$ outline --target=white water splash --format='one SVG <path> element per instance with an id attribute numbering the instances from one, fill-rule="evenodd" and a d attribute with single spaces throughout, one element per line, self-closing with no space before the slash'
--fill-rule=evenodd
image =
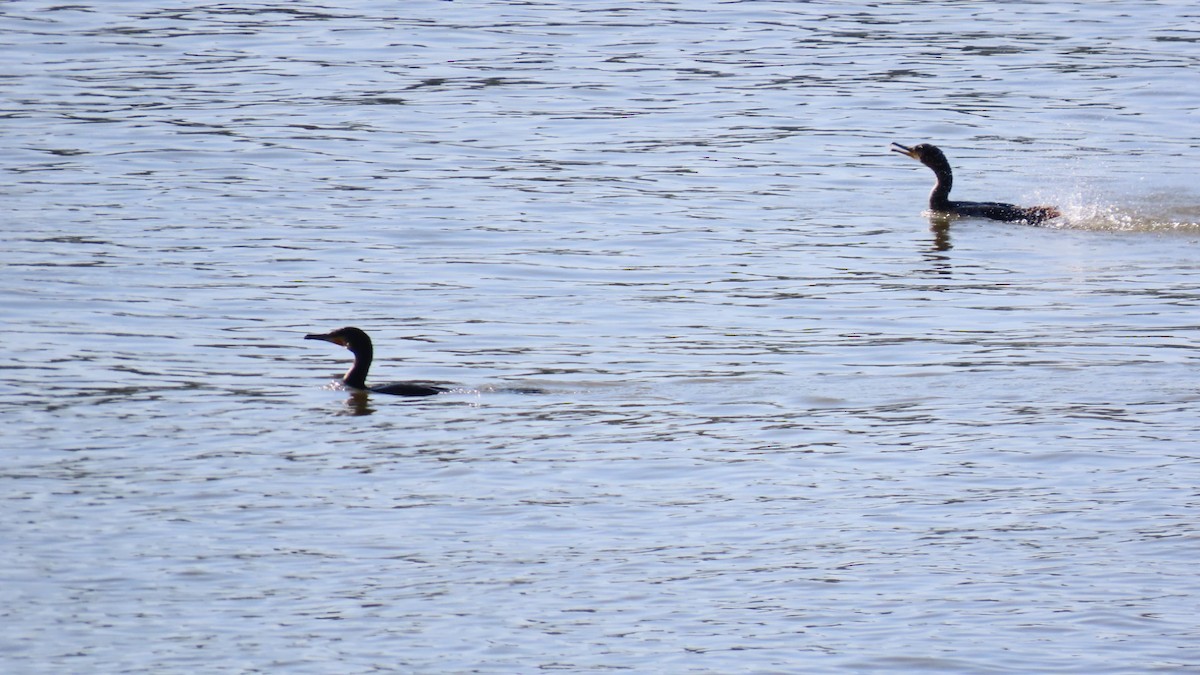
<path id="1" fill-rule="evenodd" d="M 1052 228 L 1120 232 L 1140 232 L 1200 234 L 1200 195 L 1183 192 L 1160 193 L 1137 197 L 1124 198 L 1119 201 L 1082 192 L 1058 198 L 1058 204 L 1063 216 L 1045 225 Z"/>

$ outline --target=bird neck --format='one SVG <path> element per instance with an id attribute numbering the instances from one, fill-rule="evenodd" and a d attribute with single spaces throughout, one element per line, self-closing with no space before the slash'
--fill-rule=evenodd
<path id="1" fill-rule="evenodd" d="M 370 345 L 365 347 L 359 346 L 354 353 L 354 363 L 344 376 L 343 381 L 347 386 L 360 389 L 365 389 L 367 375 L 373 359 L 373 349 Z"/>
<path id="2" fill-rule="evenodd" d="M 936 178 L 936 183 L 930 195 L 929 201 L 930 209 L 936 211 L 945 211 L 950 203 L 949 196 L 953 183 L 953 178 L 951 170 L 948 164 L 936 164 L 929 167 L 934 171 Z"/>

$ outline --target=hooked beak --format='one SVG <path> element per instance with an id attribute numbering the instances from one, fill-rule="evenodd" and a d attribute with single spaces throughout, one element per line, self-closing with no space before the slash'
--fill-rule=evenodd
<path id="1" fill-rule="evenodd" d="M 893 142 L 891 145 L 890 150 L 907 156 L 914 159 L 918 159 L 912 148 Z"/>
<path id="2" fill-rule="evenodd" d="M 329 334 L 307 334 L 304 339 L 319 340 L 328 342 L 342 346 L 346 346 L 346 342 L 343 338 Z"/>

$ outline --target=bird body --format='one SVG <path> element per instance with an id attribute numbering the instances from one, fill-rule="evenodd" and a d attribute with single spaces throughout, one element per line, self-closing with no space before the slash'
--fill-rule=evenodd
<path id="1" fill-rule="evenodd" d="M 354 327 L 345 327 L 325 334 L 307 334 L 304 339 L 322 340 L 345 347 L 355 355 L 353 364 L 343 377 L 342 382 L 349 388 L 387 394 L 405 396 L 427 396 L 443 393 L 446 388 L 414 382 L 401 382 L 375 386 L 368 386 L 365 381 L 373 360 L 373 344 L 366 332 Z"/>
<path id="2" fill-rule="evenodd" d="M 892 151 L 900 153 L 919 161 L 935 172 L 936 182 L 929 199 L 929 207 L 931 211 L 965 217 L 980 217 L 1009 222 L 1023 222 L 1029 224 L 1039 224 L 1061 215 L 1057 208 L 1050 206 L 1023 207 L 999 202 L 984 202 L 954 201 L 949 199 L 949 194 L 953 185 L 953 177 L 951 167 L 944 153 L 938 147 L 928 144 L 921 144 L 911 147 L 904 146 L 897 143 L 892 143 Z"/>

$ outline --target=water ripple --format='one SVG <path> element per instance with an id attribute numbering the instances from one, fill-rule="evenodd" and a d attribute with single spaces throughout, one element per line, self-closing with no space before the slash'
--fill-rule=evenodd
<path id="1" fill-rule="evenodd" d="M 1176 3 L 645 3 L 609 6 L 416 1 L 403 4 L 17 3 L 0 16 L 3 228 L 0 306 L 7 316 L 0 402 L 5 418 L 3 586 L 6 670 L 329 670 L 525 672 L 532 669 L 735 672 L 955 671 L 1112 673 L 1194 669 L 1196 455 L 1197 141 L 1186 134 L 1196 113 L 1197 35 Z M 1066 217 L 1044 228 L 964 220 L 942 226 L 922 215 L 931 176 L 885 150 L 890 141 L 939 143 L 953 156 L 959 197 L 1060 205 Z M 349 355 L 308 349 L 303 334 L 353 322 L 376 337 L 375 377 L 453 382 L 453 392 L 421 400 L 355 395 L 334 384 Z"/>

